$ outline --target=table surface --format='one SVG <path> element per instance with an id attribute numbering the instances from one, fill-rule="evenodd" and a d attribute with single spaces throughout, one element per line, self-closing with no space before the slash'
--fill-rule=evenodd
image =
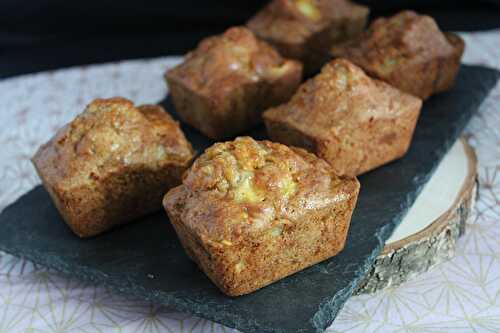
<path id="1" fill-rule="evenodd" d="M 474 117 L 466 130 L 478 155 L 479 167 L 479 200 L 466 233 L 459 241 L 456 257 L 404 285 L 374 294 L 353 297 L 346 303 L 328 332 L 439 332 L 452 330 L 456 332 L 500 332 L 500 83 L 484 103 L 478 115 Z M 75 68 L 18 77 L 0 82 L 0 121 L 3 125 L 0 138 L 0 210 L 39 182 L 29 159 L 40 143 L 46 141 L 55 130 L 78 114 L 89 100 L 97 97 L 124 96 L 138 103 L 153 103 L 162 99 L 167 91 L 162 77 L 165 70 L 179 61 L 178 56 Z M 64 277 L 55 272 L 0 252 L 0 332 L 189 332 L 228 332 L 233 330 L 205 320 L 116 294 L 99 286 Z M 500 30 L 488 32 L 462 34 L 467 44 L 464 62 L 500 68 Z"/>

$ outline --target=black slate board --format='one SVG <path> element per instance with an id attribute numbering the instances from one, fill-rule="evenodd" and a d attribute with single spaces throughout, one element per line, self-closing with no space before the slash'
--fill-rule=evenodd
<path id="1" fill-rule="evenodd" d="M 475 66 L 462 66 L 456 85 L 452 91 L 433 97 L 425 103 L 409 153 L 402 159 L 360 177 L 362 188 L 357 207 L 354 213 L 346 249 L 339 255 L 247 296 L 233 298 L 225 297 L 185 255 L 164 213 L 160 212 L 143 220 L 90 240 L 81 240 L 74 236 L 63 223 L 45 190 L 41 186 L 37 187 L 6 208 L 0 216 L 0 250 L 25 258 L 76 277 L 96 282 L 135 296 L 173 307 L 179 311 L 192 313 L 246 332 L 320 332 L 331 324 L 339 310 L 370 267 L 386 240 L 405 214 L 445 153 L 458 136 L 499 78 L 499 71 Z M 211 143 L 197 132 L 185 127 L 187 135 L 199 151 Z M 251 134 L 261 138 L 264 132 L 260 128 Z M 167 100 L 167 109 L 174 110 Z"/>

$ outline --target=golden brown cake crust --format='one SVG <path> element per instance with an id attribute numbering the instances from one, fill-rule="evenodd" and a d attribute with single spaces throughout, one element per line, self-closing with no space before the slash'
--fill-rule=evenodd
<path id="1" fill-rule="evenodd" d="M 135 218 L 160 208 L 162 195 L 171 187 L 179 184 L 182 171 L 188 167 L 194 153 L 179 126 L 160 106 L 148 105 L 135 107 L 131 101 L 123 98 L 95 99 L 87 108 L 70 123 L 60 129 L 50 141 L 40 147 L 32 160 L 44 184 L 67 223 L 78 235 L 83 237 L 95 235 L 116 225 L 127 222 Z"/>
<path id="2" fill-rule="evenodd" d="M 361 33 L 365 25 L 369 12 L 368 8 L 346 0 L 273 0 L 253 17 L 248 21 L 247 25 L 256 35 L 272 44 L 285 56 L 300 60 L 305 64 L 305 73 L 311 73 L 318 70 L 328 59 L 329 48 L 335 44 L 351 39 Z"/>
<path id="3" fill-rule="evenodd" d="M 435 93 L 447 90 L 452 87 L 460 65 L 460 61 L 464 48 L 464 41 L 456 35 L 448 33 L 442 33 L 432 17 L 418 14 L 412 11 L 403 11 L 389 18 L 379 18 L 372 23 L 367 31 L 357 38 L 342 45 L 334 46 L 331 51 L 332 56 L 346 58 L 361 67 L 370 75 L 385 81 L 402 90 L 424 99 Z"/>
<path id="4" fill-rule="evenodd" d="M 316 154 L 330 163 L 337 174 L 355 176 L 402 156 L 407 150 L 420 112 L 421 100 L 398 90 L 381 81 L 369 78 L 361 69 L 346 60 L 337 59 L 324 66 L 320 74 L 304 83 L 288 103 L 265 112 L 264 117 L 269 136 L 276 141 L 291 145 L 302 147 Z"/>
<path id="5" fill-rule="evenodd" d="M 169 191 L 164 199 L 164 206 L 187 252 L 222 290 L 229 295 L 238 295 L 250 292 L 290 274 L 334 255 L 343 248 L 351 216 L 359 189 L 359 184 L 356 178 L 337 177 L 326 162 L 299 148 L 292 148 L 268 141 L 256 141 L 248 137 L 240 137 L 233 141 L 215 144 L 197 159 L 185 175 L 182 185 Z"/>
<path id="6" fill-rule="evenodd" d="M 268 44 L 257 39 L 250 30 L 243 27 L 234 27 L 227 30 L 224 34 L 207 38 L 201 41 L 197 48 L 186 55 L 184 62 L 167 72 L 166 78 L 177 112 L 183 120 L 212 138 L 217 139 L 231 136 L 250 128 L 261 121 L 261 113 L 266 108 L 288 100 L 300 83 L 302 75 L 302 65 L 296 61 L 284 59 Z"/>

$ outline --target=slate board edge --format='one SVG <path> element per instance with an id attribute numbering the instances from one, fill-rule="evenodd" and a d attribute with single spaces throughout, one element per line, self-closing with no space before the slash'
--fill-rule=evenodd
<path id="1" fill-rule="evenodd" d="M 109 282 L 107 275 L 77 264 L 69 267 L 55 256 L 37 251 L 30 251 L 25 248 L 14 246 L 6 246 L 0 243 L 0 251 L 8 253 L 31 261 L 55 270 L 71 277 L 77 275 L 79 279 L 95 283 L 102 283 L 112 289 L 125 295 L 129 295 L 166 306 L 173 306 L 177 311 L 185 312 L 217 322 L 222 322 L 223 325 L 236 328 L 243 331 L 278 332 L 286 332 L 269 326 L 264 327 L 247 318 L 235 317 L 229 320 L 227 317 L 222 319 L 217 316 L 207 316 L 205 312 L 199 309 L 207 305 L 196 303 L 198 309 L 191 307 L 192 302 L 180 302 L 173 294 L 159 293 L 146 297 L 140 292 L 141 287 L 124 280 Z M 437 157 L 431 171 L 423 178 L 412 179 L 416 185 L 416 190 L 408 194 L 399 214 L 388 223 L 378 230 L 375 236 L 380 243 L 372 252 L 358 272 L 366 274 L 392 231 L 400 222 L 427 181 L 432 175 L 442 158 L 460 134 L 467 124 L 469 119 L 464 119 L 454 129 L 453 135 L 449 137 L 442 149 L 436 153 Z M 326 301 L 319 306 L 318 310 L 309 323 L 318 332 L 322 332 L 332 323 L 343 304 L 352 294 L 356 286 L 361 278 L 352 280 L 350 284 L 335 296 L 331 297 L 325 297 Z M 483 102 L 500 77 L 500 71 L 482 66 L 483 69 L 491 69 L 490 82 L 483 82 L 490 89 L 485 89 L 485 93 L 478 101 Z M 2 211 L 2 214 L 28 193 L 26 193 Z M 481 103 L 477 103 L 477 110 L 479 110 Z M 470 116 L 463 115 L 464 118 L 470 118 Z M 295 332 L 303 332 L 302 329 Z"/>
<path id="2" fill-rule="evenodd" d="M 228 324 L 229 320 L 226 317 L 223 324 L 221 319 L 214 317 L 208 317 L 204 311 L 199 311 L 195 310 L 187 303 L 181 303 L 170 293 L 159 293 L 153 296 L 146 296 L 140 291 L 141 287 L 131 283 L 124 279 L 122 283 L 117 283 L 118 279 L 108 280 L 106 274 L 102 274 L 92 269 L 88 269 L 87 267 L 73 264 L 70 268 L 65 262 L 59 260 L 57 256 L 53 256 L 37 251 L 28 251 L 24 248 L 20 248 L 13 246 L 7 247 L 0 243 L 0 251 L 32 262 L 61 273 L 69 278 L 74 279 L 76 275 L 78 280 L 85 281 L 93 284 L 102 285 L 125 296 L 130 296 L 174 309 L 177 311 L 189 313 L 196 316 L 221 323 L 225 326 L 241 330 L 251 329 L 249 330 L 262 329 L 262 326 L 256 326 L 246 318 L 241 317 Z M 268 328 L 262 332 L 279 332 L 272 328 Z M 242 326 L 241 322 L 235 323 L 240 320 L 249 323 Z M 204 304 L 196 303 L 199 309 Z"/>

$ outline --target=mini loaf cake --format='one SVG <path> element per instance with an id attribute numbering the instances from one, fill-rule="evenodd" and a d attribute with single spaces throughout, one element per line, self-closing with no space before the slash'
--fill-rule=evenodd
<path id="1" fill-rule="evenodd" d="M 119 224 L 123 224 L 143 215 L 161 209 L 163 196 L 170 188 L 181 184 L 181 175 L 188 166 L 193 157 L 193 150 L 176 122 L 159 106 L 148 105 L 135 107 L 131 101 L 121 98 L 95 99 L 87 108 L 70 123 L 59 130 L 51 140 L 40 147 L 32 160 L 39 175 L 62 216 L 71 229 L 80 237 L 94 236 Z"/>
<path id="2" fill-rule="evenodd" d="M 166 73 L 166 78 L 177 112 L 182 119 L 212 139 L 227 138 L 251 128 L 261 121 L 261 114 L 266 108 L 277 105 L 288 100 L 300 83 L 302 75 L 302 67 L 299 62 L 282 58 L 272 47 L 256 38 L 251 31 L 242 27 L 233 27 L 221 35 L 204 39 L 193 52 L 187 53 L 184 62 Z"/>
<path id="3" fill-rule="evenodd" d="M 305 82 L 288 103 L 266 111 L 264 117 L 269 136 L 275 141 L 304 148 L 316 154 L 330 163 L 337 174 L 353 176 L 366 172 L 404 155 L 409 146 L 420 111 L 422 101 L 418 98 L 405 93 L 381 81 L 369 78 L 360 68 L 344 59 L 335 60 L 324 66 L 320 74 Z"/>
<path id="4" fill-rule="evenodd" d="M 360 34 L 364 29 L 369 12 L 367 7 L 355 4 L 347 0 L 273 0 L 264 8 L 248 21 L 247 25 L 256 35 L 270 43 L 277 48 L 282 55 L 303 61 L 305 72 L 310 74 L 318 71 L 324 63 L 328 62 L 330 47 L 337 43 L 346 41 Z"/>
<path id="5" fill-rule="evenodd" d="M 362 68 L 371 76 L 381 79 L 406 92 L 424 99 L 428 98 L 430 95 L 450 89 L 453 85 L 460 66 L 460 60 L 464 50 L 464 41 L 456 35 L 449 33 L 442 33 L 433 18 L 418 14 L 412 11 L 403 11 L 389 18 L 380 18 L 374 21 L 366 32 L 358 38 L 344 44 L 332 48 L 331 53 L 334 57 L 340 57 L 348 59 Z"/>
<path id="6" fill-rule="evenodd" d="M 248 137 L 241 137 L 231 142 L 218 143 L 206 150 L 186 173 L 182 185 L 169 191 L 164 199 L 164 205 L 171 221 L 187 253 L 223 292 L 231 296 L 246 294 L 337 254 L 343 248 L 359 189 L 357 178 L 337 177 L 327 163 L 304 150 L 266 141 L 256 141 Z"/>

